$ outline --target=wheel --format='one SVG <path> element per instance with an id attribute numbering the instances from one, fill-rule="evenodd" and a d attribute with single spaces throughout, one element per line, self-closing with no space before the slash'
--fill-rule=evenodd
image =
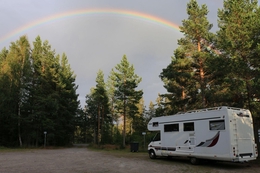
<path id="1" fill-rule="evenodd" d="M 155 154 L 154 150 L 150 150 L 149 152 L 149 156 L 151 159 L 155 159 L 156 158 L 156 154 Z"/>
<path id="2" fill-rule="evenodd" d="M 190 159 L 191 164 L 196 165 L 198 165 L 200 161 L 198 161 L 200 160 L 194 157 L 193 157 L 191 158 Z"/>

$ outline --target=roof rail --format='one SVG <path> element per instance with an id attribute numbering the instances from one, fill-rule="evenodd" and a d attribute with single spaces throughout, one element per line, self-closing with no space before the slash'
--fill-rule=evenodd
<path id="1" fill-rule="evenodd" d="M 205 109 L 192 110 L 184 112 L 179 112 L 175 114 L 183 114 L 192 113 L 203 112 L 215 110 L 219 110 L 223 108 L 235 110 L 241 110 L 245 111 L 248 109 L 240 108 L 232 107 L 224 106 L 220 106 L 218 107 L 204 108 Z"/>
<path id="2" fill-rule="evenodd" d="M 241 108 L 231 107 L 227 107 L 227 109 L 238 110 L 243 110 L 244 111 L 248 109 Z"/>
<path id="3" fill-rule="evenodd" d="M 203 112 L 215 110 L 219 110 L 223 107 L 221 106 L 219 107 L 215 107 L 200 109 L 196 110 L 192 110 L 184 112 L 179 112 L 176 114 L 183 114 L 190 113 Z"/>

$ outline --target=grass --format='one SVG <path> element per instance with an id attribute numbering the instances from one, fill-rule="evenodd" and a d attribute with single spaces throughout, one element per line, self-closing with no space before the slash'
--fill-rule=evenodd
<path id="1" fill-rule="evenodd" d="M 9 148 L 1 146 L 0 147 L 0 153 L 3 152 L 18 152 L 31 150 L 32 149 L 24 148 Z"/>
<path id="2" fill-rule="evenodd" d="M 0 146 L 0 153 L 3 152 L 23 152 L 35 150 L 46 149 L 61 149 L 65 147 L 50 147 L 52 146 L 48 147 L 44 148 L 45 147 L 25 147 L 9 148 L 1 146 Z"/>
<path id="3" fill-rule="evenodd" d="M 0 146 L 0 150 L 6 149 L 6 147 Z"/>

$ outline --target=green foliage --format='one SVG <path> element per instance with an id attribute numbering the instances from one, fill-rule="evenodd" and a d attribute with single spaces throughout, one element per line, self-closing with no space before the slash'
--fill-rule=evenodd
<path id="1" fill-rule="evenodd" d="M 27 38 L 23 35 L 18 41 L 12 42 L 9 50 L 3 49 L 1 53 L 0 72 L 0 85 L 1 93 L 6 93 L 0 95 L 1 102 L 0 107 L 0 120 L 1 134 L 0 145 L 7 146 L 36 146 L 43 145 L 44 133 L 42 132 L 47 131 L 48 141 L 48 145 L 67 145 L 72 143 L 74 131 L 74 120 L 79 105 L 76 92 L 75 77 L 69 66 L 66 55 L 63 53 L 61 61 L 59 57 L 51 48 L 47 41 L 42 42 L 39 36 L 35 39 L 34 48 L 31 48 Z"/>
<path id="2" fill-rule="evenodd" d="M 258 45 L 259 41 L 259 8 L 256 0 L 251 1 L 237 0 L 232 1 L 230 0 L 225 0 L 223 9 L 218 11 L 219 23 L 219 27 L 220 29 L 217 33 L 218 38 L 217 45 L 222 52 L 220 57 L 224 62 L 226 58 L 230 61 L 225 66 L 231 70 L 226 73 L 225 77 L 228 82 L 228 86 L 229 90 L 232 94 L 230 97 L 230 99 L 234 100 L 234 105 L 241 107 L 247 107 L 252 109 L 253 100 L 255 96 L 255 82 L 259 77 L 258 73 L 259 63 L 259 58 L 257 58 L 259 55 Z"/>
<path id="3" fill-rule="evenodd" d="M 251 1 L 247 0 L 225 0 L 223 8 L 218 10 L 218 18 L 219 30 L 216 35 L 209 32 L 212 26 L 207 20 L 206 16 L 208 12 L 206 5 L 199 7 L 196 0 L 190 0 L 187 6 L 188 19 L 183 20 L 183 24 L 180 28 L 185 37 L 178 40 L 179 47 L 175 51 L 170 64 L 163 70 L 160 76 L 168 93 L 160 95 L 156 111 L 158 116 L 171 114 L 188 109 L 197 109 L 206 106 L 206 107 L 225 105 L 237 107 L 248 108 L 254 113 L 259 112 L 259 57 L 259 42 L 260 10 L 256 0 Z"/>
<path id="4" fill-rule="evenodd" d="M 142 97 L 143 93 L 142 90 L 137 91 L 136 89 L 141 81 L 141 78 L 134 73 L 134 69 L 133 65 L 130 65 L 127 59 L 126 55 L 124 55 L 120 63 L 116 65 L 115 70 L 117 70 L 112 73 L 115 77 L 115 90 L 114 95 L 117 100 L 116 104 L 115 108 L 116 106 L 117 113 L 123 115 L 123 147 L 125 147 L 126 127 L 126 119 L 129 118 L 133 120 L 135 120 L 136 116 L 137 113 L 138 115 L 138 109 L 137 105 Z"/>
<path id="5" fill-rule="evenodd" d="M 112 70 L 108 78 L 107 83 L 104 82 L 104 76 L 103 72 L 99 69 L 96 80 L 97 84 L 86 97 L 86 109 L 85 111 L 88 116 L 88 126 L 87 130 L 90 136 L 92 136 L 91 141 L 96 144 L 107 144 L 107 143 L 120 145 L 121 143 L 123 148 L 125 145 L 126 137 L 128 143 L 129 135 L 135 131 L 140 131 L 146 129 L 146 123 L 144 126 L 144 121 L 142 113 L 142 109 L 143 105 L 140 101 L 142 97 L 143 91 L 136 91 L 137 86 L 141 82 L 141 78 L 134 73 L 134 69 L 133 65 L 130 65 L 125 55 L 124 55 L 122 59 L 120 64 L 116 65 L 115 69 Z M 126 134 L 126 119 L 131 127 Z M 120 128 L 122 122 L 118 119 L 123 116 L 123 133 Z"/>
<path id="6" fill-rule="evenodd" d="M 92 88 L 91 93 L 86 96 L 86 113 L 88 116 L 89 127 L 88 134 L 92 136 L 92 142 L 99 145 L 100 144 L 109 143 L 111 142 L 112 130 L 112 117 L 109 116 L 109 110 L 108 99 L 105 82 L 104 81 L 104 76 L 103 71 L 99 70 L 97 74 L 96 83 L 97 83 L 95 88 Z"/>
<path id="7" fill-rule="evenodd" d="M 165 110 L 164 114 L 172 114 L 180 111 L 184 111 L 190 109 L 205 107 L 210 105 L 207 94 L 209 92 L 208 89 L 211 74 L 209 69 L 208 62 L 210 58 L 211 53 L 208 49 L 212 43 L 214 35 L 208 31 L 212 28 L 212 24 L 209 23 L 206 17 L 208 13 L 207 6 L 205 5 L 199 6 L 196 0 L 191 0 L 187 5 L 188 20 L 183 20 L 183 26 L 180 26 L 180 31 L 184 33 L 184 38 L 178 40 L 179 47 L 174 51 L 174 57 L 172 57 L 171 63 L 164 69 L 160 75 L 160 77 L 164 83 L 164 87 L 166 88 L 169 93 L 160 95 L 168 101 L 162 103 Z"/>

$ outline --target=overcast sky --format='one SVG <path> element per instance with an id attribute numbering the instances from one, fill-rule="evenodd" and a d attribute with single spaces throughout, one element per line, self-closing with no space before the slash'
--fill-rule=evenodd
<path id="1" fill-rule="evenodd" d="M 35 38 L 39 35 L 43 41 L 46 39 L 58 55 L 64 52 L 67 56 L 72 69 L 77 76 L 76 83 L 79 87 L 77 91 L 82 107 L 85 103 L 85 97 L 96 84 L 95 80 L 99 69 L 105 73 L 105 81 L 112 68 L 119 64 L 124 54 L 127 56 L 129 62 L 134 65 L 135 73 L 143 79 L 138 88 L 143 90 L 145 103 L 148 106 L 150 101 L 155 102 L 159 92 L 161 94 L 168 92 L 164 88 L 159 76 L 162 71 L 171 61 L 171 57 L 174 51 L 177 47 L 177 40 L 183 36 L 173 25 L 182 25 L 182 20 L 187 18 L 186 7 L 189 0 L 82 0 L 46 0 L 42 1 L 34 0 L 0 0 L 0 9 L 1 13 L 0 18 L 1 25 L 0 30 L 0 49 L 5 47 L 9 48 L 11 42 L 18 40 L 20 36 L 26 35 L 30 41 L 31 45 Z M 214 26 L 215 31 L 217 28 L 217 10 L 223 6 L 223 0 L 198 0 L 199 5 L 206 4 L 209 10 L 208 19 Z M 172 25 L 166 25 L 167 22 Z"/>

